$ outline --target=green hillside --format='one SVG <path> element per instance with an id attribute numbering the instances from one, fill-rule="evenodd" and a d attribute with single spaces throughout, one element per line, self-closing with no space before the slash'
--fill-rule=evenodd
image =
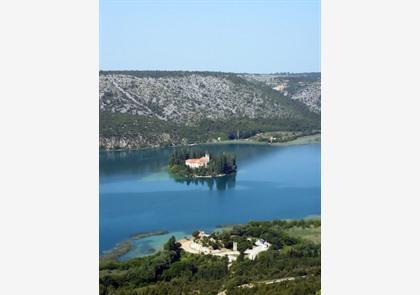
<path id="1" fill-rule="evenodd" d="M 246 138 L 265 131 L 308 131 L 320 128 L 320 115 L 310 111 L 305 104 L 287 97 L 262 82 L 244 78 L 237 74 L 227 73 L 201 72 L 160 72 L 120 71 L 118 72 L 100 72 L 100 146 L 105 149 L 122 148 L 135 148 L 173 144 L 205 142 L 220 139 Z"/>

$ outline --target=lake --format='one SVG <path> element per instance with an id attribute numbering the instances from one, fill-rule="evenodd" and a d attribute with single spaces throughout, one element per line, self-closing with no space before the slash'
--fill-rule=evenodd
<path id="1" fill-rule="evenodd" d="M 198 229 L 212 232 L 218 225 L 244 223 L 253 220 L 293 219 L 306 217 L 310 215 L 320 215 L 320 144 L 295 145 L 291 146 L 275 146 L 256 144 L 216 144 L 192 147 L 206 150 L 211 153 L 232 152 L 236 154 L 238 169 L 237 174 L 215 179 L 202 179 L 194 181 L 181 181 L 172 179 L 167 172 L 167 163 L 173 148 L 167 148 L 132 151 L 100 152 L 100 252 L 113 248 L 117 243 L 127 239 L 132 233 L 166 230 L 169 234 L 144 238 L 133 242 L 133 249 L 121 258 L 123 260 L 152 253 L 160 248 L 171 235 L 181 238 Z"/>

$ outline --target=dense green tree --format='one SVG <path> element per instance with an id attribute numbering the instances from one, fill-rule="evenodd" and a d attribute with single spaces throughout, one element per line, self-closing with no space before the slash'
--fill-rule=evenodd
<path id="1" fill-rule="evenodd" d="M 219 138 L 223 140 L 245 139 L 262 132 L 283 131 L 296 131 L 303 132 L 303 135 L 308 135 L 320 129 L 320 123 L 319 116 L 320 115 L 311 114 L 306 118 L 299 119 L 259 118 L 240 118 L 220 119 L 216 120 L 210 119 L 204 119 L 192 125 L 184 125 L 173 122 L 161 120 L 157 118 L 148 116 L 123 113 L 100 112 L 99 129 L 100 136 L 106 138 L 123 138 L 132 143 L 132 148 L 148 147 L 157 145 L 161 146 L 182 145 L 180 144 L 211 142 Z M 170 136 L 162 137 L 163 133 Z M 311 118 L 313 115 L 317 118 Z M 239 138 L 237 137 L 239 129 Z M 120 148 L 115 145 L 114 148 Z"/>

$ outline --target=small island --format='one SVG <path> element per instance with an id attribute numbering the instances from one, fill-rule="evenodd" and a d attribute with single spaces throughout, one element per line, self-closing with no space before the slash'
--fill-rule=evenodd
<path id="1" fill-rule="evenodd" d="M 213 155 L 205 151 L 182 149 L 174 151 L 171 155 L 169 161 L 169 172 L 178 177 L 190 178 L 209 177 L 219 177 L 234 173 L 236 172 L 237 168 L 235 155 L 230 153 L 223 153 L 219 155 Z"/>

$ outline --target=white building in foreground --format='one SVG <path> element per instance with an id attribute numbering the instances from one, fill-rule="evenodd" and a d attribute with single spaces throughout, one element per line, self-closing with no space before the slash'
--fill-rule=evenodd
<path id="1" fill-rule="evenodd" d="M 247 249 L 244 253 L 248 259 L 249 258 L 251 260 L 255 260 L 255 259 L 259 253 L 263 252 L 268 250 L 271 245 L 266 241 L 262 240 L 264 239 L 260 239 L 255 242 L 255 246 L 251 249 Z"/>

